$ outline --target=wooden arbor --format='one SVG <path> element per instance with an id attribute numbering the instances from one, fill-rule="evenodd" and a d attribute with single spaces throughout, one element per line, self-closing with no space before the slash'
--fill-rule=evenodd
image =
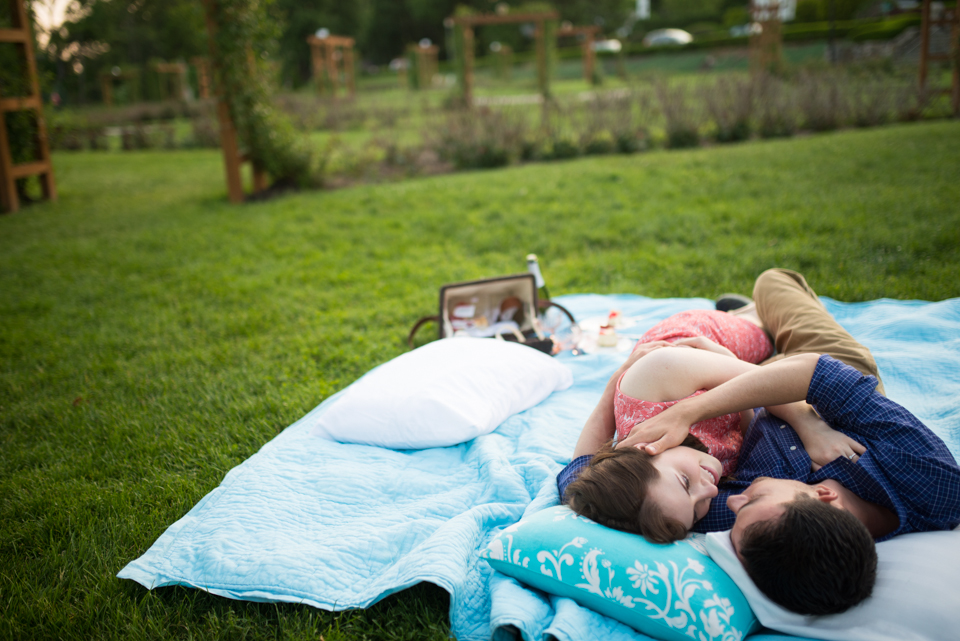
<path id="1" fill-rule="evenodd" d="M 501 24 L 533 23 L 535 27 L 538 87 L 545 102 L 549 97 L 549 74 L 547 56 L 547 42 L 550 38 L 546 31 L 554 29 L 552 24 L 559 18 L 557 11 L 549 12 L 523 13 L 512 14 L 508 13 L 484 14 L 454 16 L 447 19 L 454 25 L 459 50 L 458 63 L 460 70 L 459 79 L 461 84 L 462 100 L 467 107 L 473 107 L 473 70 L 475 45 L 474 28 L 479 26 Z"/>
<path id="2" fill-rule="evenodd" d="M 332 35 L 321 37 L 312 34 L 306 39 L 311 48 L 311 57 L 313 76 L 319 92 L 323 94 L 325 81 L 324 76 L 330 83 L 332 96 L 336 98 L 340 82 L 340 74 L 342 71 L 350 98 L 355 97 L 356 91 L 354 69 L 354 58 L 353 49 L 355 42 L 354 38 Z"/>
<path id="3" fill-rule="evenodd" d="M 751 69 L 753 73 L 769 71 L 779 68 L 782 63 L 782 45 L 783 41 L 780 14 L 780 5 L 778 1 L 752 0 L 750 9 L 753 27 L 751 31 L 749 42 Z"/>
<path id="4" fill-rule="evenodd" d="M 960 116 L 960 13 L 956 7 L 944 8 L 936 19 L 931 16 L 931 0 L 924 0 L 922 7 L 921 40 L 919 70 L 919 86 L 921 93 L 944 94 L 951 94 L 953 116 Z M 952 61 L 952 80 L 950 89 L 943 88 L 927 89 L 928 63 L 937 61 Z M 949 53 L 930 54 L 931 28 L 949 29 L 949 36 L 950 48 Z"/>
<path id="5" fill-rule="evenodd" d="M 159 92 L 158 96 L 160 100 L 166 100 L 170 99 L 179 100 L 184 100 L 184 89 L 187 85 L 186 75 L 187 73 L 187 67 L 184 63 L 176 62 L 171 63 L 163 62 L 155 62 L 152 66 L 158 78 L 158 88 Z"/>
<path id="6" fill-rule="evenodd" d="M 118 80 L 127 83 L 130 89 L 129 94 L 129 98 L 131 102 L 135 102 L 139 99 L 140 89 L 140 74 L 139 70 L 116 66 L 112 68 L 113 69 L 101 71 L 99 75 L 101 86 L 103 101 L 106 106 L 113 106 L 114 102 L 114 82 Z"/>
<path id="7" fill-rule="evenodd" d="M 233 203 L 240 203 L 244 201 L 244 195 L 241 174 L 241 164 L 250 161 L 248 155 L 240 153 L 237 132 L 230 113 L 229 105 L 226 100 L 221 82 L 217 85 L 217 111 L 220 128 L 220 135 L 229 199 Z M 215 16 L 215 0 L 204 0 L 205 15 L 211 60 L 217 61 L 215 38 L 217 27 Z M 253 190 L 256 193 L 267 189 L 267 175 L 263 168 L 252 162 Z"/>
<path id="8" fill-rule="evenodd" d="M 33 41 L 23 0 L 11 0 L 11 29 L 0 29 L 0 43 L 13 43 L 25 64 L 26 84 L 30 91 L 28 96 L 6 97 L 0 96 L 0 209 L 11 212 L 17 211 L 20 204 L 15 180 L 39 174 L 44 197 L 56 201 L 57 195 L 47 139 L 46 126 L 42 111 L 42 103 L 32 45 Z M 35 142 L 35 155 L 40 159 L 33 162 L 14 164 L 9 142 L 5 114 L 18 111 L 33 111 L 35 119 L 37 138 Z"/>
<path id="9" fill-rule="evenodd" d="M 407 49 L 410 56 L 414 61 L 416 69 L 416 83 L 418 89 L 429 89 L 432 84 L 432 81 L 438 70 L 438 61 L 439 47 L 426 40 L 419 42 L 421 43 L 408 45 Z"/>
<path id="10" fill-rule="evenodd" d="M 572 26 L 567 24 L 562 26 L 557 32 L 557 37 L 567 37 L 571 36 L 582 38 L 581 42 L 584 78 L 588 83 L 594 83 L 595 79 L 594 72 L 596 55 L 593 48 L 593 44 L 600 30 L 600 26 Z"/>

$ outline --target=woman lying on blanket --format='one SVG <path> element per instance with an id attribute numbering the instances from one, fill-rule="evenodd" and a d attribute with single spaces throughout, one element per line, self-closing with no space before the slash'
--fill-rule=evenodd
<path id="1" fill-rule="evenodd" d="M 773 352 L 771 342 L 751 306 L 731 313 L 708 310 L 694 310 L 677 314 L 656 325 L 641 338 L 630 357 L 612 377 L 578 441 L 574 458 L 595 453 L 589 465 L 567 489 L 563 499 L 578 513 L 613 528 L 638 533 L 655 542 L 664 543 L 683 538 L 697 520 L 707 513 L 721 477 L 733 474 L 744 433 L 752 418 L 752 411 L 726 415 L 694 424 L 684 445 L 657 453 L 654 446 L 628 440 L 617 450 L 608 438 L 615 431 L 617 440 L 625 441 L 634 427 L 685 398 L 698 395 L 756 367 Z M 774 415 L 794 426 L 815 466 L 825 465 L 839 454 L 856 456 L 864 450 L 859 444 L 827 426 L 805 402 L 767 408 Z"/>

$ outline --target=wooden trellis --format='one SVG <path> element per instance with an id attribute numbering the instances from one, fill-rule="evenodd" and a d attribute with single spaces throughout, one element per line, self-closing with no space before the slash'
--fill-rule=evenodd
<path id="1" fill-rule="evenodd" d="M 501 24 L 533 23 L 535 27 L 535 46 L 537 61 L 538 86 L 545 103 L 549 98 L 549 74 L 547 56 L 547 23 L 558 20 L 558 13 L 552 11 L 533 13 L 503 13 L 454 16 L 447 19 L 459 33 L 458 41 L 462 43 L 458 57 L 458 64 L 462 67 L 460 76 L 462 99 L 466 107 L 472 107 L 474 78 L 473 73 L 475 46 L 474 27 Z"/>
<path id="2" fill-rule="evenodd" d="M 217 91 L 217 111 L 220 128 L 220 137 L 223 154 L 229 201 L 233 203 L 244 202 L 244 195 L 241 174 L 241 163 L 251 161 L 252 169 L 254 194 L 267 189 L 267 173 L 256 163 L 252 162 L 248 155 L 240 152 L 237 133 L 223 89 L 218 82 Z M 206 22 L 211 59 L 216 61 L 215 48 L 215 36 L 217 29 L 215 17 L 215 0 L 204 0 Z"/>
<path id="3" fill-rule="evenodd" d="M 931 16 L 931 0 L 924 0 L 922 7 L 921 40 L 919 71 L 919 88 L 922 93 L 933 94 L 950 94 L 954 116 L 960 115 L 960 14 L 956 7 L 944 8 L 936 19 Z M 952 75 L 951 88 L 938 88 L 932 89 L 927 87 L 929 62 L 948 61 L 952 62 Z M 931 27 L 950 28 L 950 53 L 930 54 Z"/>
<path id="4" fill-rule="evenodd" d="M 31 95 L 16 97 L 0 97 L 0 207 L 3 211 L 16 212 L 20 205 L 16 184 L 17 179 L 39 175 L 43 196 L 50 200 L 57 200 L 56 186 L 49 151 L 46 128 L 43 112 L 29 22 L 23 0 L 11 0 L 11 29 L 0 29 L 0 43 L 14 43 L 26 64 L 27 82 Z M 9 144 L 5 114 L 19 111 L 32 111 L 35 117 L 37 137 L 36 144 L 36 154 L 40 160 L 28 163 L 14 164 Z"/>
<path id="5" fill-rule="evenodd" d="M 567 24 L 561 26 L 557 33 L 557 37 L 582 37 L 581 43 L 584 79 L 589 83 L 593 83 L 595 79 L 594 72 L 596 56 L 593 45 L 600 30 L 600 26 L 572 26 Z"/>
<path id="6" fill-rule="evenodd" d="M 183 100 L 186 83 L 187 66 L 183 63 L 177 62 L 170 63 L 164 62 L 157 62 L 152 65 L 154 70 L 158 77 L 159 99 L 164 100 L 172 98 L 176 100 Z"/>
<path id="7" fill-rule="evenodd" d="M 198 94 L 200 99 L 208 99 L 211 95 L 211 83 L 209 59 L 199 56 L 190 59 L 197 73 Z"/>
<path id="8" fill-rule="evenodd" d="M 313 76 L 320 94 L 324 93 L 324 76 L 330 82 L 332 95 L 336 99 L 340 81 L 340 75 L 342 71 L 349 96 L 353 98 L 356 93 L 354 67 L 354 48 L 355 40 L 349 37 L 330 35 L 323 38 L 312 35 L 306 39 L 311 48 L 311 57 Z"/>
<path id="9" fill-rule="evenodd" d="M 426 45 L 420 43 L 408 45 L 408 51 L 415 60 L 418 89 L 429 89 L 432 84 L 432 80 L 438 71 L 438 62 L 439 46 L 432 44 Z"/>
<path id="10" fill-rule="evenodd" d="M 751 32 L 749 42 L 751 69 L 754 73 L 774 70 L 782 66 L 782 57 L 783 41 L 779 2 L 760 2 L 753 0 L 750 10 L 754 27 Z"/>
<path id="11" fill-rule="evenodd" d="M 115 81 L 118 80 L 128 83 L 130 101 L 135 102 L 139 99 L 140 79 L 140 74 L 139 70 L 129 68 L 125 69 L 115 66 L 112 70 L 102 70 L 99 75 L 103 101 L 106 106 L 113 106 L 114 102 L 114 97 L 113 90 Z"/>

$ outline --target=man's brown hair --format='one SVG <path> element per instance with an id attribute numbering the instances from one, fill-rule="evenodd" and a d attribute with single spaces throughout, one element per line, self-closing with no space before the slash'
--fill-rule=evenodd
<path id="1" fill-rule="evenodd" d="M 567 487 L 563 499 L 575 512 L 608 527 L 641 535 L 655 543 L 668 543 L 684 538 L 688 532 L 685 525 L 679 521 L 665 515 L 654 501 L 647 501 L 648 487 L 660 478 L 660 472 L 652 465 L 652 457 L 644 451 L 631 447 L 614 449 L 611 442 L 601 448 L 578 478 Z M 706 449 L 695 437 L 689 437 L 684 445 L 702 451 Z"/>
<path id="2" fill-rule="evenodd" d="M 808 615 L 823 615 L 843 612 L 870 596 L 876 578 L 877 558 L 874 540 L 864 524 L 852 514 L 804 494 L 798 494 L 796 500 L 785 504 L 785 512 L 781 517 L 753 523 L 744 530 L 738 551 L 747 573 L 761 591 L 774 602 L 796 613 Z"/>

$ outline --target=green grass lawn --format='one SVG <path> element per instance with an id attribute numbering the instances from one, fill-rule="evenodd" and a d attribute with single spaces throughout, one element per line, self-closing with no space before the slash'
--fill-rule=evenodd
<path id="1" fill-rule="evenodd" d="M 764 268 L 782 266 L 802 271 L 821 294 L 852 302 L 883 297 L 934 300 L 960 296 L 960 122 L 944 121 L 692 150 L 584 159 L 289 196 L 241 206 L 227 205 L 220 157 L 217 151 L 55 154 L 60 199 L 0 219 L 0 639 L 160 638 L 249 639 L 445 638 L 448 597 L 438 587 L 422 586 L 397 594 L 368 611 L 332 614 L 301 606 L 236 602 L 179 587 L 147 591 L 114 575 L 219 483 L 225 474 L 310 409 L 375 365 L 403 352 L 405 332 L 418 316 L 432 312 L 442 283 L 522 271 L 527 252 L 538 253 L 552 292 L 630 292 L 653 296 L 713 296 L 726 291 L 750 292 L 753 279 Z"/>

